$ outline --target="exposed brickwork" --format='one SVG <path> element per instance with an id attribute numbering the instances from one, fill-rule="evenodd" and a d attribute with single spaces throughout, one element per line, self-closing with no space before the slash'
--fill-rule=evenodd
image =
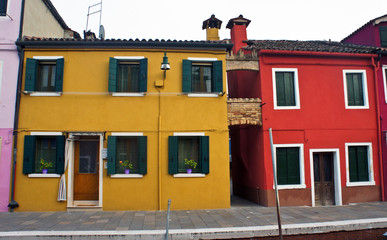
<path id="1" fill-rule="evenodd" d="M 232 98 L 227 100 L 228 118 L 228 126 L 237 125 L 257 125 L 262 126 L 261 105 L 261 99 L 257 98 Z"/>

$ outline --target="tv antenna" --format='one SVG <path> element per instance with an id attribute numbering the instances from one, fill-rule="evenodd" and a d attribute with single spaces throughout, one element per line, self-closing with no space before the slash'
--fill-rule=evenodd
<path id="1" fill-rule="evenodd" d="M 100 2 L 90 6 L 88 8 L 87 20 L 86 25 L 86 33 L 88 30 L 89 16 L 95 14 L 99 13 L 100 14 L 99 23 L 99 32 L 98 36 L 101 38 L 102 38 L 106 37 L 104 36 L 105 34 L 103 26 L 101 25 L 102 11 L 102 0 Z M 94 11 L 90 13 L 90 10 Z M 95 9 L 98 7 L 99 7 L 99 9 Z"/>

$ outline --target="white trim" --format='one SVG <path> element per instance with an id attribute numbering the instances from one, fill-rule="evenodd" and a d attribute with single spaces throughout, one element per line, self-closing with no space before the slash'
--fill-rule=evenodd
<path id="1" fill-rule="evenodd" d="M 188 60 L 200 62 L 209 62 L 216 61 L 219 59 L 215 58 L 202 58 L 192 57 L 188 57 Z"/>
<path id="2" fill-rule="evenodd" d="M 344 92 L 345 108 L 348 109 L 369 109 L 368 92 L 367 83 L 366 70 L 343 70 L 343 76 Z M 363 89 L 363 97 L 364 105 L 362 106 L 348 106 L 347 86 L 346 76 L 347 73 L 362 73 L 363 77 L 362 79 Z"/>
<path id="3" fill-rule="evenodd" d="M 298 74 L 298 69 L 296 68 L 272 68 L 272 74 L 273 94 L 273 101 L 274 109 L 279 110 L 300 109 L 300 95 L 299 91 Z M 295 106 L 278 106 L 277 104 L 277 100 L 276 91 L 277 93 L 276 86 L 276 72 L 293 72 L 294 74 L 294 84 L 295 102 Z"/>
<path id="4" fill-rule="evenodd" d="M 2 93 L 1 95 L 2 86 L 2 82 L 3 70 L 4 61 L 1 61 L 0 59 L 0 96 L 1 98 Z M 1 99 L 0 98 L 0 103 L 1 103 Z"/>
<path id="5" fill-rule="evenodd" d="M 62 92 L 32 92 L 28 94 L 31 96 L 34 97 L 58 97 L 62 95 Z"/>
<path id="6" fill-rule="evenodd" d="M 288 185 L 279 185 L 278 183 L 278 189 L 301 189 L 306 188 L 305 179 L 304 160 L 304 145 L 302 144 L 274 144 L 274 155 L 275 159 L 274 160 L 274 164 L 276 164 L 276 150 L 277 148 L 292 147 L 298 147 L 299 149 L 299 159 L 300 165 L 299 163 L 300 171 L 300 184 Z"/>
<path id="7" fill-rule="evenodd" d="M 188 93 L 188 97 L 201 97 L 214 98 L 219 96 L 219 94 L 217 93 Z"/>
<path id="8" fill-rule="evenodd" d="M 387 78 L 386 73 L 387 69 L 387 65 L 383 65 L 382 67 L 383 79 L 384 91 L 385 101 L 387 104 Z"/>
<path id="9" fill-rule="evenodd" d="M 47 173 L 49 174 L 36 173 L 32 173 L 27 175 L 29 176 L 27 177 L 32 178 L 59 178 L 62 176 L 59 174 L 51 174 Z"/>
<path id="10" fill-rule="evenodd" d="M 133 93 L 135 92 L 131 93 L 127 92 L 128 93 L 120 92 L 113 92 L 110 94 L 114 97 L 144 97 L 145 95 L 146 94 L 142 92 L 140 93 Z"/>
<path id="11" fill-rule="evenodd" d="M 335 205 L 342 205 L 342 196 L 340 166 L 340 153 L 338 148 L 334 148 L 330 149 L 310 149 L 310 166 L 311 188 L 311 198 L 313 208 L 315 205 L 315 197 L 314 176 L 314 164 L 313 155 L 314 153 L 325 152 L 329 152 L 333 153 L 334 178 L 335 200 Z"/>
<path id="12" fill-rule="evenodd" d="M 74 206 L 83 206 L 83 207 L 85 206 L 90 207 L 88 206 L 92 207 L 98 205 L 98 201 L 88 200 L 78 200 L 74 201 Z"/>
<path id="13" fill-rule="evenodd" d="M 203 132 L 174 132 L 174 135 L 172 136 L 205 136 L 205 133 Z"/>
<path id="14" fill-rule="evenodd" d="M 143 178 L 143 175 L 141 174 L 114 174 L 110 175 L 110 178 Z"/>
<path id="15" fill-rule="evenodd" d="M 143 132 L 113 132 L 112 131 L 111 136 L 143 136 Z"/>
<path id="16" fill-rule="evenodd" d="M 120 60 L 140 60 L 146 58 L 143 56 L 114 56 L 115 59 Z"/>
<path id="17" fill-rule="evenodd" d="M 13 20 L 9 15 L 10 11 L 9 11 L 11 4 L 11 2 L 10 4 L 11 0 L 8 0 L 7 3 L 7 8 L 5 14 L 7 15 L 3 16 L 0 16 L 0 19 L 4 19 L 7 18 L 11 20 Z"/>
<path id="18" fill-rule="evenodd" d="M 33 59 L 42 60 L 55 60 L 60 59 L 65 57 L 62 56 L 33 56 Z"/>
<path id="19" fill-rule="evenodd" d="M 30 135 L 39 136 L 59 136 L 64 134 L 61 132 L 30 132 Z"/>
<path id="20" fill-rule="evenodd" d="M 174 174 L 173 177 L 176 178 L 202 178 L 206 176 L 205 174 L 199 173 L 190 173 L 192 174 L 184 173 L 177 173 L 179 174 Z"/>
<path id="21" fill-rule="evenodd" d="M 345 147 L 346 167 L 346 186 L 350 187 L 351 186 L 370 186 L 375 185 L 374 177 L 373 162 L 373 158 L 372 143 L 368 142 L 363 142 L 365 143 L 345 143 Z M 368 148 L 368 152 L 367 150 L 368 156 L 368 167 L 369 181 L 357 182 L 350 182 L 349 163 L 349 156 L 348 147 L 351 146 L 367 146 Z"/>

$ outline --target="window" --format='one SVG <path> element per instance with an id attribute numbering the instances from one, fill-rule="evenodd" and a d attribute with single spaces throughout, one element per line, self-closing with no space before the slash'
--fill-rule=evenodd
<path id="1" fill-rule="evenodd" d="M 273 87 L 274 105 L 274 109 L 300 109 L 299 97 L 298 76 L 297 69 L 278 69 L 274 68 L 273 71 Z"/>
<path id="2" fill-rule="evenodd" d="M 189 167 L 185 164 L 185 159 L 190 160 L 194 160 L 197 164 L 196 168 L 192 168 L 192 173 L 196 173 L 209 174 L 209 136 L 186 136 L 178 134 L 175 134 L 175 136 L 169 136 L 169 174 L 186 173 Z"/>
<path id="3" fill-rule="evenodd" d="M 347 143 L 346 146 L 347 170 L 347 186 L 370 185 L 374 185 L 372 161 L 372 148 L 371 143 Z"/>
<path id="4" fill-rule="evenodd" d="M 147 64 L 148 62 L 146 58 L 132 58 L 128 57 L 126 58 L 122 57 L 120 58 L 110 58 L 109 67 L 109 92 L 114 93 L 141 93 L 147 91 Z"/>
<path id="5" fill-rule="evenodd" d="M 183 60 L 183 93 L 219 93 L 223 92 L 223 78 L 222 61 L 209 60 L 205 61 L 202 61 L 198 60 Z"/>
<path id="6" fill-rule="evenodd" d="M 0 16 L 6 16 L 7 12 L 7 0 L 0 0 Z"/>
<path id="7" fill-rule="evenodd" d="M 277 144 L 273 146 L 275 146 L 275 150 L 277 177 L 277 182 L 280 188 L 305 188 L 304 170 L 303 153 L 303 144 Z"/>
<path id="8" fill-rule="evenodd" d="M 387 26 L 381 26 L 379 27 L 380 35 L 381 47 L 387 47 Z"/>
<path id="9" fill-rule="evenodd" d="M 64 174 L 64 154 L 65 138 L 63 135 L 57 136 L 40 136 L 26 135 L 24 139 L 23 174 L 38 173 L 42 173 L 42 169 L 47 169 L 48 173 Z M 45 167 L 41 163 L 48 163 Z"/>
<path id="10" fill-rule="evenodd" d="M 346 109 L 361 109 L 368 108 L 368 102 L 367 85 L 365 73 L 365 70 L 343 70 L 344 78 L 345 101 Z"/>
<path id="11" fill-rule="evenodd" d="M 62 92 L 64 63 L 64 58 L 60 57 L 61 58 L 53 59 L 49 57 L 45 58 L 39 58 L 35 59 L 27 58 L 26 66 L 25 85 L 25 91 L 30 92 Z"/>
<path id="12" fill-rule="evenodd" d="M 108 136 L 108 167 L 107 171 L 109 175 L 118 174 L 123 174 L 126 168 L 130 170 L 129 174 L 140 174 L 145 175 L 147 172 L 147 136 Z M 131 168 L 126 166 L 131 163 Z"/>

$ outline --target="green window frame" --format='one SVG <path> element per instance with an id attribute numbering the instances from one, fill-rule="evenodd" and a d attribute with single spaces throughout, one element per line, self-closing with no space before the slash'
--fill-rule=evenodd
<path id="1" fill-rule="evenodd" d="M 7 0 L 0 0 L 0 16 L 6 16 L 7 14 Z"/>
<path id="2" fill-rule="evenodd" d="M 380 37 L 381 47 L 387 47 L 387 26 L 381 26 L 379 27 Z"/>
<path id="3" fill-rule="evenodd" d="M 370 181 L 369 170 L 369 147 L 367 146 L 348 146 L 348 150 L 349 176 L 349 181 L 352 182 L 366 182 Z"/>
<path id="4" fill-rule="evenodd" d="M 40 173 L 42 172 L 39 165 L 41 158 L 43 158 L 45 162 L 49 162 L 53 165 L 48 168 L 48 173 L 63 174 L 64 172 L 64 160 L 65 150 L 64 152 L 65 144 L 65 136 L 62 135 L 58 136 L 42 136 L 26 135 L 24 138 L 23 171 L 24 174 Z"/>
<path id="5" fill-rule="evenodd" d="M 278 185 L 298 185 L 303 183 L 301 183 L 300 160 L 301 162 L 300 155 L 300 147 L 276 147 L 276 161 L 277 177 Z"/>
<path id="6" fill-rule="evenodd" d="M 201 61 L 187 60 L 183 60 L 182 65 L 183 69 L 182 71 L 183 75 L 182 86 L 182 91 L 185 93 L 223 93 L 223 70 L 222 61 Z"/>
<path id="7" fill-rule="evenodd" d="M 63 80 L 64 62 L 64 58 L 59 58 L 55 60 L 43 60 L 31 58 L 27 58 L 26 61 L 25 87 L 25 91 L 30 92 L 63 92 Z"/>
<path id="8" fill-rule="evenodd" d="M 108 136 L 108 155 L 107 174 L 109 175 L 120 174 L 124 173 L 125 168 L 120 163 L 120 161 L 125 162 L 123 161 L 127 160 L 131 163 L 133 168 L 131 169 L 129 174 L 139 174 L 143 175 L 147 174 L 147 136 Z"/>
<path id="9" fill-rule="evenodd" d="M 169 136 L 168 140 L 169 144 L 168 150 L 168 172 L 172 175 L 180 173 L 187 173 L 187 169 L 190 167 L 184 165 L 184 159 L 193 160 L 197 162 L 197 166 L 196 169 L 192 169 L 192 173 L 196 173 L 209 174 L 209 136 Z M 189 154 L 184 156 L 184 152 Z"/>
<path id="10" fill-rule="evenodd" d="M 147 92 L 147 80 L 148 62 L 147 58 L 133 60 L 131 59 L 119 59 L 110 57 L 109 62 L 109 78 L 108 91 L 112 93 L 122 92 L 129 93 L 138 93 Z"/>
<path id="11" fill-rule="evenodd" d="M 364 106 L 365 104 L 364 98 L 363 75 L 362 73 L 346 73 L 347 94 L 347 98 L 348 106 Z"/>

